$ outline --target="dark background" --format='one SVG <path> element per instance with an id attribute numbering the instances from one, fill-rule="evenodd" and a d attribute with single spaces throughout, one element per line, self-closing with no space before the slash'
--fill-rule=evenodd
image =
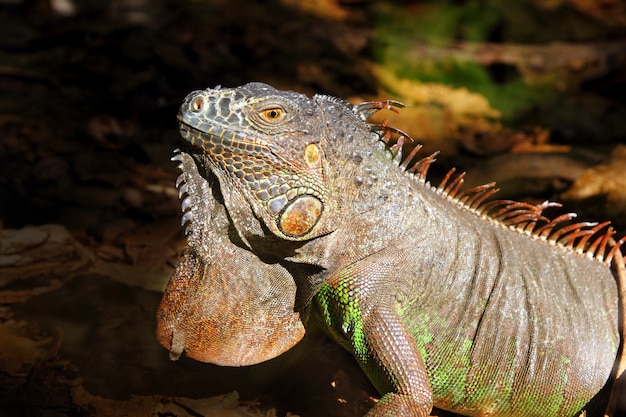
<path id="1" fill-rule="evenodd" d="M 502 196 L 537 202 L 547 199 L 562 201 L 584 219 L 611 219 L 621 237 L 626 230 L 626 3 L 620 0 L 527 0 L 511 2 L 493 0 L 373 1 L 345 0 L 200 1 L 94 0 L 88 1 L 0 0 L 0 361 L 0 416 L 247 415 L 355 416 L 363 414 L 378 396 L 349 356 L 313 329 L 304 342 L 278 359 L 250 368 L 221 368 L 185 359 L 172 363 L 154 338 L 155 314 L 161 293 L 183 244 L 175 165 L 169 159 L 178 142 L 175 117 L 181 101 L 188 92 L 218 85 L 234 86 L 255 80 L 309 94 L 324 93 L 355 101 L 396 98 L 412 106 L 389 119 L 425 145 L 425 152 L 443 150 L 432 170 L 433 183 L 453 165 L 469 170 L 468 184 L 498 180 Z M 625 415 L 626 399 L 622 398 L 621 415 Z"/>

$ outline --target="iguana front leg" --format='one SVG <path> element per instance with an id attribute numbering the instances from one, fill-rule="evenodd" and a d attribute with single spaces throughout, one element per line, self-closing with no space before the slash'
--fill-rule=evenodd
<path id="1" fill-rule="evenodd" d="M 415 341 L 411 336 L 406 327 L 400 320 L 397 313 L 391 309 L 376 307 L 368 311 L 363 318 L 363 341 L 358 341 L 363 346 L 355 347 L 355 353 L 360 351 L 365 354 L 362 358 L 358 358 L 360 365 L 369 376 L 381 393 L 385 392 L 384 387 L 389 386 L 388 391 L 366 417 L 399 416 L 411 416 L 420 417 L 430 415 L 432 407 L 432 392 L 424 364 Z M 374 382 L 380 379 L 380 383 Z"/>
<path id="2" fill-rule="evenodd" d="M 433 403 L 431 387 L 427 375 L 425 366 L 416 342 L 394 308 L 391 300 L 381 299 L 381 294 L 388 293 L 376 288 L 381 277 L 371 276 L 382 270 L 393 271 L 390 265 L 378 265 L 368 272 L 368 268 L 361 262 L 360 266 L 347 267 L 336 277 L 324 284 L 316 296 L 316 306 L 328 333 L 354 355 L 362 368 L 377 389 L 383 396 L 374 408 L 368 413 L 367 417 L 399 416 L 424 417 L 430 415 Z M 384 264 L 389 260 L 383 260 Z"/>

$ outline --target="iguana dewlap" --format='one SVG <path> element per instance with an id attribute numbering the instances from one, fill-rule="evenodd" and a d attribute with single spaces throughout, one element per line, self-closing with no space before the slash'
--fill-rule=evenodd
<path id="1" fill-rule="evenodd" d="M 183 172 L 179 181 L 189 245 L 167 287 L 158 314 L 158 340 L 177 357 L 183 352 L 199 360 L 233 366 L 263 362 L 289 349 L 303 337 L 307 318 L 318 320 L 333 338 L 352 353 L 383 397 L 367 416 L 428 416 L 433 405 L 468 416 L 577 416 L 610 377 L 620 343 L 618 328 L 618 285 L 610 265 L 614 257 L 623 266 L 619 245 L 610 239 L 614 231 L 607 223 L 563 225 L 569 214 L 550 221 L 541 214 L 551 203 L 536 206 L 509 201 L 484 202 L 496 191 L 493 184 L 462 190 L 462 176 L 449 175 L 438 188 L 424 179 L 432 156 L 413 163 L 414 152 L 402 158 L 402 132 L 384 125 L 375 127 L 365 121 L 375 110 L 400 104 L 395 102 L 352 104 L 320 94 L 311 98 L 292 92 L 281 91 L 257 82 L 240 87 L 197 90 L 186 98 L 178 115 L 183 145 L 177 159 Z"/>

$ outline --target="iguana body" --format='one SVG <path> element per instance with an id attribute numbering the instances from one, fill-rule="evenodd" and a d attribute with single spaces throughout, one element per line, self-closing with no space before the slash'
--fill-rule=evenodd
<path id="1" fill-rule="evenodd" d="M 613 229 L 583 223 L 554 231 L 563 218 L 546 224 L 541 211 L 551 204 L 536 206 L 511 202 L 482 203 L 495 191 L 492 184 L 461 192 L 462 175 L 436 188 L 424 180 L 431 157 L 411 165 L 412 154 L 403 160 L 398 147 L 380 140 L 397 131 L 383 126 L 377 133 L 364 121 L 372 112 L 395 103 L 351 105 L 339 99 L 278 91 L 258 82 L 237 88 L 196 91 L 187 97 L 178 115 L 184 144 L 180 157 L 187 220 L 191 220 L 189 248 L 181 258 L 160 307 L 158 338 L 177 357 L 184 349 L 191 358 L 232 366 L 256 363 L 278 355 L 299 341 L 309 314 L 322 323 L 330 335 L 353 354 L 383 397 L 367 416 L 428 416 L 433 405 L 468 416 L 575 416 L 603 386 L 611 373 L 619 345 L 617 282 L 608 264 L 614 256 L 619 257 L 618 245 L 607 244 Z"/>

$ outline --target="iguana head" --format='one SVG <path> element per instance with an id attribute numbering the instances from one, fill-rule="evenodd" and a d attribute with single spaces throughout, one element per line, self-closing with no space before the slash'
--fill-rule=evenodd
<path id="1" fill-rule="evenodd" d="M 336 139 L 343 125 L 349 130 L 341 136 L 371 136 L 368 126 L 355 114 L 351 105 L 340 100 L 317 96 L 313 98 L 289 91 L 279 91 L 262 83 L 251 83 L 237 88 L 219 88 L 196 91 L 187 96 L 178 115 L 181 136 L 193 148 L 188 151 L 205 162 L 219 180 L 222 194 L 237 193 L 251 206 L 253 212 L 275 236 L 288 240 L 305 240 L 325 234 L 335 229 L 336 214 L 346 198 L 336 186 L 341 175 L 337 167 L 329 167 L 327 154 L 330 150 L 328 144 Z M 328 112 L 328 105 L 333 106 L 332 114 Z"/>

